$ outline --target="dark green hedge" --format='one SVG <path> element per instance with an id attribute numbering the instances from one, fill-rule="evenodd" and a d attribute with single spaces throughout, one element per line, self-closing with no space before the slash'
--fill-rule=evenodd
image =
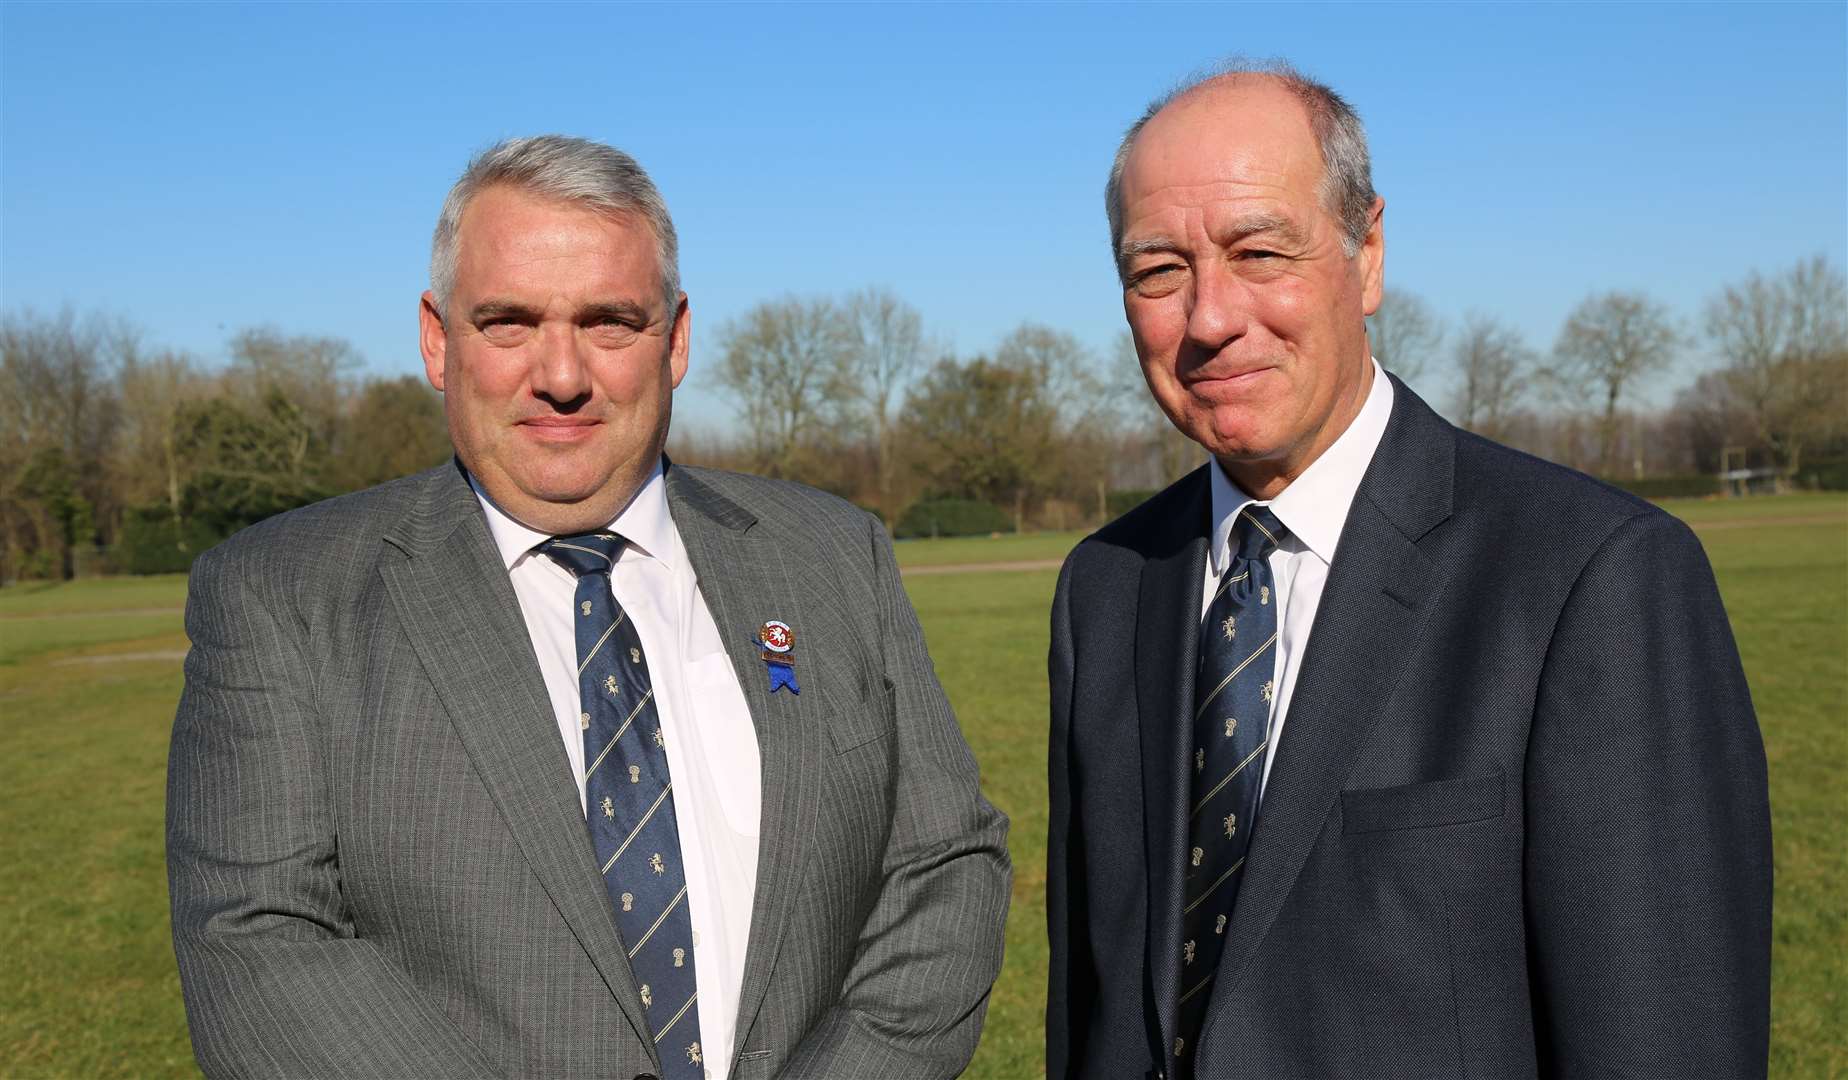
<path id="1" fill-rule="evenodd" d="M 1798 482 L 1800 487 L 1825 490 L 1848 490 L 1848 458 L 1835 458 L 1824 460 L 1815 460 L 1803 465 L 1798 474 Z"/>
<path id="2" fill-rule="evenodd" d="M 119 538 L 110 555 L 111 568 L 115 573 L 138 574 L 186 572 L 196 556 L 223 538 L 220 529 L 198 519 L 190 519 L 182 526 L 176 526 L 169 509 L 152 508 L 132 508 L 126 512 Z"/>
<path id="3" fill-rule="evenodd" d="M 987 502 L 963 499 L 944 498 L 923 500 L 912 505 L 901 518 L 895 527 L 895 536 L 900 539 L 976 535 L 1013 531 L 1014 523 L 1011 517 L 1001 509 Z"/>
<path id="4" fill-rule="evenodd" d="M 1109 518 L 1114 519 L 1120 517 L 1158 493 L 1158 489 L 1147 489 L 1110 490 L 1106 498 L 1106 508 Z"/>

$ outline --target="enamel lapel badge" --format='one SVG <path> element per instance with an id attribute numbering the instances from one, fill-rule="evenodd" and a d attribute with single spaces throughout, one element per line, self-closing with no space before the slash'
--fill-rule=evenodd
<path id="1" fill-rule="evenodd" d="M 762 651 L 761 656 L 767 666 L 769 677 L 769 691 L 773 693 L 785 687 L 793 694 L 800 694 L 800 689 L 795 678 L 793 648 L 795 633 L 789 625 L 776 619 L 764 623 L 758 632 L 757 639 Z"/>

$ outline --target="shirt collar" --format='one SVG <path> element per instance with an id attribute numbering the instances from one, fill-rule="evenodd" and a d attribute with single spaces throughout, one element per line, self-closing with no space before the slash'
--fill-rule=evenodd
<path id="1" fill-rule="evenodd" d="M 1268 505 L 1290 532 L 1292 539 L 1330 565 L 1352 501 L 1391 416 L 1394 393 L 1391 382 L 1377 361 L 1373 359 L 1373 381 L 1360 412 L 1336 441 Z M 1211 503 L 1213 526 L 1209 556 L 1214 576 L 1222 575 L 1231 559 L 1230 539 L 1238 513 L 1249 503 L 1257 502 L 1231 482 L 1216 459 L 1210 465 Z"/>
<path id="2" fill-rule="evenodd" d="M 605 528 L 622 536 L 627 542 L 625 549 L 653 558 L 672 568 L 676 565 L 681 550 L 666 498 L 664 470 L 658 459 L 652 472 L 631 500 Z M 538 545 L 552 538 L 553 534 L 536 530 L 510 516 L 491 499 L 471 474 L 469 482 L 485 512 L 489 530 L 506 569 L 510 571 L 532 554 Z"/>

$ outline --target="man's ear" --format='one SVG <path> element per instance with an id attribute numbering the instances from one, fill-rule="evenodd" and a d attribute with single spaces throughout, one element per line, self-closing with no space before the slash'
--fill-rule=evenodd
<path id="1" fill-rule="evenodd" d="M 1374 315 L 1381 303 L 1383 292 L 1383 267 L 1384 251 L 1383 220 L 1384 198 L 1377 196 L 1370 211 L 1370 223 L 1368 232 L 1359 252 L 1363 277 L 1363 311 L 1366 316 Z"/>
<path id="2" fill-rule="evenodd" d="M 690 309 L 686 293 L 680 293 L 676 307 L 673 326 L 670 332 L 670 367 L 673 387 L 677 388 L 683 380 L 688 370 L 690 344 Z"/>
<path id="3" fill-rule="evenodd" d="M 445 390 L 444 377 L 446 357 L 446 332 L 443 319 L 432 291 L 426 290 L 421 296 L 419 314 L 419 336 L 420 350 L 424 361 L 427 380 L 439 392 Z"/>

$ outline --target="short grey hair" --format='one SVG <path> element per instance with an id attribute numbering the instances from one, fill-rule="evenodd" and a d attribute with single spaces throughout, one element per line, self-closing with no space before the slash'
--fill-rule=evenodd
<path id="1" fill-rule="evenodd" d="M 609 216 L 636 214 L 649 226 L 655 238 L 664 296 L 670 311 L 676 307 L 680 296 L 677 235 L 665 203 L 650 177 L 630 155 L 607 145 L 584 139 L 552 134 L 505 140 L 476 155 L 446 196 L 433 236 L 430 267 L 430 285 L 440 313 L 447 317 L 447 306 L 457 275 L 459 226 L 471 199 L 489 187 L 506 186 L 537 197 L 578 205 Z"/>
<path id="2" fill-rule="evenodd" d="M 1120 247 L 1124 225 L 1121 201 L 1123 175 L 1134 142 L 1149 121 L 1170 104 L 1210 82 L 1241 75 L 1263 76 L 1277 80 L 1298 99 L 1308 114 L 1324 165 L 1320 195 L 1324 204 L 1341 224 L 1344 253 L 1351 258 L 1357 253 L 1371 226 L 1371 209 L 1376 199 L 1370 176 L 1370 157 L 1363 125 L 1356 111 L 1333 89 L 1300 73 L 1286 61 L 1232 58 L 1195 75 L 1153 101 L 1121 138 L 1104 191 L 1113 260 L 1121 273 Z"/>

